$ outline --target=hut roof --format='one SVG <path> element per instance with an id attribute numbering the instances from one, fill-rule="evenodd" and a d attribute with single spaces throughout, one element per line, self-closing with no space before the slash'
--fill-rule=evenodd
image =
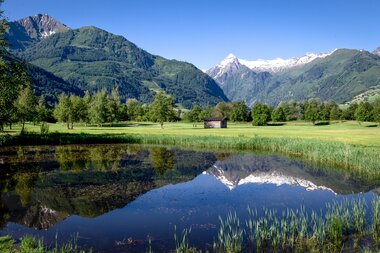
<path id="1" fill-rule="evenodd" d="M 203 119 L 205 120 L 203 121 L 222 121 L 226 120 L 226 118 L 218 117 L 207 117 Z"/>

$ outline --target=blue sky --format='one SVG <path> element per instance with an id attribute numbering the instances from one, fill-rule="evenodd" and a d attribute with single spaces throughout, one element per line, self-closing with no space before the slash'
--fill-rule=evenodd
<path id="1" fill-rule="evenodd" d="M 363 49 L 371 51 L 380 45 L 380 34 L 379 30 L 380 20 L 380 1 L 376 0 L 268 0 L 264 1 L 246 0 L 94 0 L 6 0 L 2 7 L 9 20 L 14 20 L 39 13 L 46 13 L 54 17 L 72 28 L 90 25 L 96 26 L 116 34 L 122 35 L 142 48 L 150 52 L 167 58 L 188 61 L 203 69 L 211 67 L 219 62 L 230 53 L 234 53 L 237 57 L 251 60 L 258 59 L 286 58 L 304 55 L 308 52 L 327 52 L 337 48 L 350 48 Z"/>

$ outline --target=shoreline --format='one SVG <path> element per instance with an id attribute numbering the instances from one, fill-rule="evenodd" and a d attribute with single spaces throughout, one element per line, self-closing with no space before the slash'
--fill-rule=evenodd
<path id="1" fill-rule="evenodd" d="M 167 145 L 191 148 L 201 148 L 262 151 L 266 151 L 284 154 L 293 157 L 301 158 L 316 164 L 324 165 L 335 166 L 369 176 L 380 176 L 380 159 L 378 159 L 379 150 L 373 147 L 361 145 L 350 144 L 334 141 L 319 140 L 311 139 L 288 137 L 264 137 L 260 136 L 248 137 L 205 136 L 167 135 L 162 136 L 145 134 L 99 134 L 77 133 L 52 133 L 44 135 L 31 133 L 20 135 L 4 135 L 0 136 L 0 147 L 15 146 L 38 145 L 58 145 L 81 144 L 142 144 Z"/>

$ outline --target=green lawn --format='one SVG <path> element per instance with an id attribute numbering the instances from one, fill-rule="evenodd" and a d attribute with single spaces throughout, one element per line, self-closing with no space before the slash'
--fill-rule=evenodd
<path id="1" fill-rule="evenodd" d="M 342 122 L 334 122 L 329 125 L 321 126 L 315 126 L 310 123 L 300 121 L 298 122 L 289 122 L 281 126 L 276 126 L 254 127 L 248 123 L 229 123 L 227 129 L 204 129 L 202 123 L 198 123 L 194 128 L 192 123 L 164 123 L 164 129 L 160 128 L 159 124 L 153 123 L 132 122 L 122 123 L 115 126 L 105 126 L 101 127 L 93 126 L 85 126 L 82 124 L 75 125 L 73 130 L 68 130 L 65 125 L 58 123 L 49 125 L 50 132 L 71 133 L 106 134 L 131 134 L 144 135 L 189 136 L 215 136 L 238 137 L 252 137 L 256 136 L 265 137 L 288 137 L 334 141 L 350 144 L 357 144 L 374 147 L 380 147 L 380 128 L 372 123 L 364 123 L 361 125 L 354 121 Z M 27 131 L 39 132 L 39 126 L 34 126 L 29 123 L 26 127 Z M 15 126 L 12 131 L 7 130 L 6 132 L 15 134 L 20 131 L 20 126 Z"/>

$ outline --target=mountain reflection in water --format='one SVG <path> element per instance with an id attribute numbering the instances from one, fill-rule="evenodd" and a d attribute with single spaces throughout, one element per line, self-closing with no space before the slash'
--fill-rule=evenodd
<path id="1" fill-rule="evenodd" d="M 52 241 L 58 231 L 65 237 L 78 232 L 86 239 L 83 243 L 79 242 L 84 247 L 94 247 L 101 250 L 118 248 L 125 250 L 115 243 L 125 237 L 140 238 L 145 244 L 147 235 L 155 236 L 156 252 L 163 252 L 173 247 L 173 226 L 177 224 L 181 227 L 193 227 L 195 241 L 201 245 L 211 241 L 215 235 L 218 224 L 218 216 L 232 210 L 242 214 L 248 206 L 267 207 L 299 207 L 300 203 L 320 208 L 328 200 L 345 195 L 371 191 L 380 185 L 377 179 L 368 180 L 365 176 L 352 175 L 350 172 L 316 167 L 299 160 L 295 160 L 275 155 L 244 153 L 239 154 L 203 151 L 183 150 L 176 148 L 129 145 L 72 145 L 51 147 L 16 147 L 0 149 L 0 183 L 1 189 L 0 218 L 1 234 L 10 234 L 21 237 L 25 234 L 34 234 Z M 102 231 L 96 230 L 96 226 L 102 226 Z"/>

